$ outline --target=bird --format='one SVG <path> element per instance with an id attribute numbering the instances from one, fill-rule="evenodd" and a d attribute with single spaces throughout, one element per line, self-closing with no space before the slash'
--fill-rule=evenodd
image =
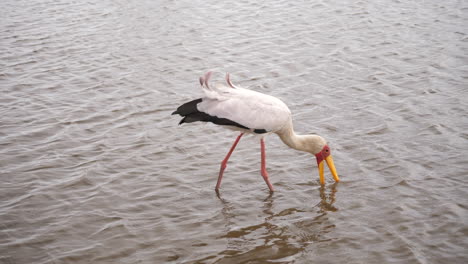
<path id="1" fill-rule="evenodd" d="M 218 193 L 220 186 L 229 159 L 241 138 L 245 134 L 254 134 L 260 136 L 261 158 L 261 174 L 271 193 L 275 192 L 273 186 L 270 182 L 266 166 L 265 136 L 274 133 L 289 147 L 301 151 L 311 153 L 316 157 L 321 185 L 325 185 L 324 170 L 324 161 L 326 162 L 336 183 L 340 181 L 331 153 L 331 149 L 324 138 L 318 135 L 297 135 L 294 130 L 291 112 L 286 104 L 276 97 L 251 90 L 233 84 L 230 78 L 230 74 L 226 73 L 225 79 L 227 84 L 218 83 L 213 86 L 209 82 L 213 72 L 209 71 L 199 78 L 200 85 L 204 93 L 204 97 L 182 104 L 171 114 L 183 117 L 178 124 L 198 122 L 210 122 L 240 132 L 221 164 L 215 189 Z"/>

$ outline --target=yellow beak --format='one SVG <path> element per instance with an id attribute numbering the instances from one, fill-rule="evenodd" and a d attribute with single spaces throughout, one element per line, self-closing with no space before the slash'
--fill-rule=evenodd
<path id="1" fill-rule="evenodd" d="M 333 176 L 335 181 L 338 182 L 340 181 L 334 164 L 333 159 L 331 155 L 330 155 L 326 157 L 325 160 Z M 325 184 L 324 171 L 324 163 L 322 160 L 318 165 L 320 181 L 321 184 Z"/>

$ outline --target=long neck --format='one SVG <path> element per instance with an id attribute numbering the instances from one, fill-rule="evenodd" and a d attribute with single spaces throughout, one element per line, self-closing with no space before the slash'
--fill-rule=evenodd
<path id="1" fill-rule="evenodd" d="M 317 135 L 299 135 L 295 133 L 292 125 L 292 121 L 291 119 L 287 126 L 286 126 L 281 130 L 277 132 L 278 135 L 283 142 L 290 147 L 297 150 L 302 151 L 308 152 L 314 154 L 320 152 L 323 147 L 327 142 L 321 137 Z"/>
<path id="2" fill-rule="evenodd" d="M 296 134 L 293 128 L 292 121 L 290 121 L 288 125 L 281 130 L 281 131 L 277 132 L 278 135 L 283 142 L 291 148 L 302 151 L 307 151 L 305 142 L 307 136 L 301 135 Z"/>

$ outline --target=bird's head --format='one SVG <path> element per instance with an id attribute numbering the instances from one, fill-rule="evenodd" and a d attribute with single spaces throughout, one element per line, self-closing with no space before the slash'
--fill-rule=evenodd
<path id="1" fill-rule="evenodd" d="M 336 182 L 340 181 L 335 167 L 331 153 L 331 150 L 327 143 L 325 139 L 319 136 L 315 135 L 310 135 L 306 137 L 305 135 L 306 139 L 304 143 L 307 152 L 309 152 L 315 155 L 317 162 L 319 171 L 320 183 L 323 184 L 325 183 L 324 174 L 324 161 L 326 162 Z"/>
<path id="2" fill-rule="evenodd" d="M 324 174 L 324 163 L 323 161 L 325 160 L 336 182 L 339 182 L 340 180 L 337 173 L 333 160 L 329 146 L 325 144 L 320 152 L 319 152 L 315 154 L 318 165 L 320 181 L 321 185 L 325 183 Z"/>

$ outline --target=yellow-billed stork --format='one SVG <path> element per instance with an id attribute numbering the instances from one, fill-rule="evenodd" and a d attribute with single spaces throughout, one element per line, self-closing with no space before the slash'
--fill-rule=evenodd
<path id="1" fill-rule="evenodd" d="M 227 127 L 241 132 L 237 138 L 221 164 L 218 179 L 215 190 L 219 190 L 224 171 L 231 155 L 242 136 L 246 133 L 261 134 L 261 174 L 272 193 L 274 188 L 270 183 L 266 169 L 264 136 L 270 133 L 276 133 L 285 144 L 294 149 L 314 154 L 318 164 L 320 183 L 325 185 L 324 172 L 324 160 L 325 160 L 336 182 L 340 181 L 331 155 L 331 151 L 324 138 L 317 135 L 299 135 L 294 132 L 291 113 L 287 105 L 278 98 L 236 86 L 231 82 L 229 73 L 226 74 L 227 85 L 219 84 L 210 87 L 209 82 L 212 72 L 208 72 L 199 79 L 205 96 L 201 98 L 188 102 L 180 106 L 171 114 L 178 114 L 184 118 L 178 124 L 197 122 L 195 121 L 210 122 Z"/>

